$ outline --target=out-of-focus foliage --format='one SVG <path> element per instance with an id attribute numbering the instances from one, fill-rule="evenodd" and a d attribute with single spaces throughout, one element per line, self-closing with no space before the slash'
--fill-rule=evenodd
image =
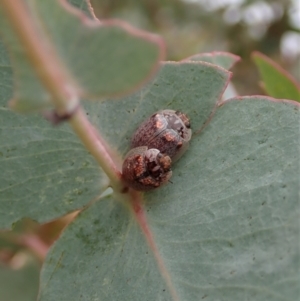
<path id="1" fill-rule="evenodd" d="M 248 0 L 222 0 L 218 1 L 200 0 L 100 0 L 91 0 L 96 14 L 100 19 L 113 18 L 119 18 L 124 19 L 138 27 L 160 34 L 166 40 L 168 52 L 167 59 L 176 61 L 197 53 L 215 51 L 226 51 L 242 56 L 242 62 L 235 67 L 233 81 L 237 88 L 239 94 L 248 94 L 263 93 L 258 84 L 258 72 L 250 58 L 250 54 L 254 51 L 259 51 L 267 55 L 300 80 L 300 50 L 299 46 L 300 36 L 300 14 L 297 10 L 297 0 L 268 0 L 264 1 Z"/>
<path id="2" fill-rule="evenodd" d="M 20 252 L 11 258 L 10 262 L 7 265 L 0 261 L 0 297 L 2 301 L 29 301 L 36 300 L 38 291 L 39 281 L 39 264 L 36 259 L 32 255 L 25 252 Z M 1 251 L 2 255 L 5 252 Z"/>
<path id="3" fill-rule="evenodd" d="M 252 54 L 252 58 L 256 65 L 259 71 L 262 80 L 261 85 L 264 90 L 271 96 L 276 98 L 296 100 L 296 101 L 300 102 L 300 84 L 297 83 L 294 78 L 287 73 L 283 68 L 272 60 L 267 57 L 259 52 L 255 52 Z"/>

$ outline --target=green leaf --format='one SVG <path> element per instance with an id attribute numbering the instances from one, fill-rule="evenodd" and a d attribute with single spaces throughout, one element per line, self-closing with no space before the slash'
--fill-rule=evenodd
<path id="1" fill-rule="evenodd" d="M 93 198 L 101 193 L 107 185 L 106 176 L 102 174 L 94 160 L 87 152 L 67 125 L 56 127 L 51 126 L 48 122 L 39 116 L 29 116 L 17 115 L 8 108 L 6 101 L 12 94 L 12 71 L 8 59 L 0 46 L 0 167 L 0 228 L 10 228 L 13 223 L 24 217 L 30 217 L 38 221 L 47 221 L 84 206 Z"/>
<path id="2" fill-rule="evenodd" d="M 240 57 L 230 53 L 224 52 L 219 52 L 215 52 L 207 53 L 203 53 L 197 54 L 188 58 L 187 60 L 196 61 L 202 61 L 214 64 L 223 68 L 229 70 L 238 62 L 240 61 Z"/>
<path id="3" fill-rule="evenodd" d="M 39 116 L 24 116 L 16 115 L 7 108 L 6 103 L 7 96 L 11 93 L 12 87 L 10 82 L 0 100 L 0 140 L 5 142 L 0 145 L 0 164 L 1 168 L 0 179 L 0 227 L 9 228 L 12 223 L 24 217 L 29 217 L 38 221 L 43 222 L 53 219 L 73 210 L 80 208 L 99 195 L 109 185 L 105 177 L 93 159 L 86 151 L 68 126 L 53 127 Z M 221 95 L 229 76 L 224 70 L 204 63 L 193 62 L 169 63 L 163 65 L 157 77 L 150 83 L 134 95 L 116 101 L 108 100 L 101 103 L 93 102 L 86 103 L 86 108 L 91 121 L 101 132 L 108 142 L 124 155 L 128 151 L 130 137 L 136 128 L 144 119 L 157 110 L 164 108 L 170 108 L 182 110 L 188 114 L 194 121 L 192 125 L 195 130 L 200 128 L 208 118 Z"/>
<path id="4" fill-rule="evenodd" d="M 26 253 L 18 253 L 13 260 L 16 266 L 14 268 L 6 266 L 0 263 L 0 300 L 6 301 L 31 301 L 36 300 L 38 292 L 39 278 L 39 265 L 37 261 Z"/>
<path id="5" fill-rule="evenodd" d="M 0 223 L 0 228 L 10 228 L 12 223 L 24 217 L 29 217 L 38 221 L 48 221 L 79 208 L 83 206 L 103 191 L 108 184 L 106 179 L 92 157 L 87 152 L 67 125 L 55 128 L 40 117 L 28 117 L 16 115 L 5 106 L 0 104 L 0 138 L 2 142 L 0 146 L 0 164 L 1 168 L 0 179 L 0 210 L 1 214 Z"/>
<path id="6" fill-rule="evenodd" d="M 187 114 L 192 120 L 192 127 L 195 134 L 202 127 L 209 117 L 221 96 L 230 78 L 230 73 L 221 68 L 202 62 L 193 62 L 187 61 L 177 63 L 173 62 L 163 63 L 160 70 L 154 80 L 149 83 L 139 91 L 132 95 L 121 99 L 117 101 L 107 100 L 102 102 L 98 113 L 91 103 L 85 103 L 85 107 L 90 114 L 92 122 L 100 129 L 102 134 L 109 143 L 119 150 L 119 152 L 124 156 L 129 149 L 130 145 L 131 136 L 139 125 L 148 117 L 155 112 L 162 109 L 169 109 L 180 110 Z"/>
<path id="7" fill-rule="evenodd" d="M 56 1 L 48 0 L 41 1 L 37 0 L 26 0 L 24 4 L 23 15 L 28 17 L 32 35 L 39 39 L 39 47 L 35 52 L 45 52 L 49 59 L 50 64 L 60 66 L 60 71 L 66 76 L 68 81 L 65 85 L 75 93 L 86 98 L 96 98 L 122 95 L 130 92 L 143 82 L 157 70 L 158 62 L 163 56 L 163 47 L 162 40 L 158 37 L 138 30 L 131 27 L 126 23 L 119 21 L 100 21 L 90 18 L 63 0 Z M 13 30 L 14 23 L 10 20 L 0 6 L 0 30 L 11 56 L 15 73 L 17 90 L 14 95 L 14 99 L 11 104 L 14 109 L 21 112 L 33 111 L 50 106 L 51 97 L 37 73 L 32 67 L 31 55 L 35 55 Z"/>
<path id="8" fill-rule="evenodd" d="M 261 97 L 245 97 L 228 101 L 219 106 L 211 120 L 199 135 L 194 135 L 189 151 L 174 165 L 172 183 L 155 191 L 145 194 L 142 210 L 146 215 L 147 223 L 157 249 L 147 243 L 149 236 L 144 236 L 131 211 L 112 196 L 97 202 L 87 209 L 68 227 L 49 253 L 42 272 L 39 301 L 50 301 L 59 297 L 65 300 L 88 300 L 92 298 L 102 300 L 200 300 L 205 297 L 214 300 L 297 300 L 299 293 L 299 263 L 300 257 L 298 244 L 299 232 L 299 153 L 299 107 L 295 102 L 277 101 Z M 197 114 L 191 118 L 192 124 L 199 124 Z M 144 100 L 139 106 L 148 105 Z M 169 276 L 170 285 L 166 280 Z"/>
<path id="9" fill-rule="evenodd" d="M 186 60 L 195 61 L 201 61 L 211 63 L 221 67 L 227 70 L 230 70 L 236 63 L 240 61 L 240 57 L 230 53 L 224 52 L 220 52 L 214 51 L 216 52 L 207 53 L 203 53 L 197 54 L 186 59 L 185 62 Z M 232 83 L 229 83 L 225 91 L 224 91 L 222 99 L 224 100 L 235 97 L 237 94 L 236 90 Z"/>
<path id="10" fill-rule="evenodd" d="M 33 110 L 37 110 L 51 106 L 50 101 L 50 97 L 42 85 L 32 68 L 28 60 L 24 59 L 24 54 L 23 56 L 24 49 L 11 46 L 11 54 L 14 58 L 11 63 L 8 58 L 8 54 L 4 44 L 0 38 L 0 48 L 1 60 L 2 62 L 0 67 L 1 83 L 0 95 L 2 100 L 5 93 L 1 90 L 7 90 L 7 88 L 11 89 L 4 100 L 7 102 L 12 98 L 11 105 L 17 112 L 29 112 Z M 12 70 L 12 63 L 14 67 L 14 86 L 17 88 L 13 91 L 11 88 L 13 71 Z M 14 38 L 11 34 L 10 40 L 14 40 Z M 9 87 L 7 87 L 7 81 L 9 83 Z M 1 10 L 0 12 L 0 19 L 1 17 Z M 11 44 L 15 42 L 16 41 L 12 41 Z"/>
<path id="11" fill-rule="evenodd" d="M 252 55 L 252 58 L 256 65 L 259 70 L 263 83 L 263 87 L 268 94 L 273 97 L 280 98 L 295 100 L 300 102 L 300 84 L 296 82 L 296 80 L 280 66 L 272 60 L 263 54 L 255 51 Z"/>

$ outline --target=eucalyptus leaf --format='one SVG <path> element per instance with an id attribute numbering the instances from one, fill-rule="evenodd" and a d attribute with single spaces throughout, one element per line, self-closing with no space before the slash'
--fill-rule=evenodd
<path id="1" fill-rule="evenodd" d="M 294 100 L 300 102 L 300 83 L 297 83 L 295 79 L 291 75 L 275 62 L 263 54 L 255 51 L 252 55 L 253 60 L 257 67 L 260 73 L 262 80 L 262 85 L 267 94 L 273 97 L 280 98 L 284 98 Z"/>
<path id="2" fill-rule="evenodd" d="M 64 300 L 159 300 L 163 301 L 196 300 L 259 300 L 264 301 L 297 300 L 299 295 L 299 266 L 300 258 L 298 241 L 299 235 L 299 107 L 295 102 L 277 101 L 262 97 L 245 97 L 230 100 L 219 106 L 211 120 L 200 134 L 194 136 L 190 148 L 174 167 L 171 184 L 144 195 L 143 210 L 147 217 L 147 223 L 157 247 L 157 252 L 149 246 L 131 211 L 112 196 L 107 196 L 83 211 L 65 231 L 49 252 L 43 268 L 39 301 L 48 301 L 60 298 Z M 166 274 L 170 279 L 170 286 L 166 281 Z M 157 262 L 157 255 L 161 257 L 162 262 Z M 192 122 L 197 123 L 192 117 Z"/>
<path id="3" fill-rule="evenodd" d="M 196 61 L 201 61 L 211 63 L 221 67 L 227 70 L 230 70 L 236 63 L 240 61 L 240 57 L 231 53 L 214 51 L 215 52 L 207 53 L 200 53 L 190 57 L 189 58 L 185 60 Z M 238 94 L 233 84 L 230 82 L 226 88 L 226 89 L 223 94 L 222 99 L 225 100 L 237 96 Z"/>
<path id="4" fill-rule="evenodd" d="M 40 222 L 48 221 L 84 206 L 92 199 L 99 195 L 108 185 L 106 177 L 69 127 L 64 125 L 55 128 L 40 116 L 29 116 L 17 115 L 7 107 L 7 98 L 12 94 L 12 82 L 11 77 L 12 73 L 8 61 L 2 60 L 1 65 L 0 116 L 0 228 L 10 228 L 13 223 L 24 217 L 29 217 Z"/>
<path id="5" fill-rule="evenodd" d="M 49 63 L 61 67 L 60 71 L 67 79 L 66 86 L 76 94 L 88 98 L 100 99 L 104 97 L 119 96 L 132 91 L 144 82 L 157 70 L 158 62 L 163 57 L 163 42 L 159 37 L 133 28 L 125 22 L 117 21 L 99 21 L 88 16 L 64 0 L 26 0 L 21 4 L 25 6 L 22 12 L 30 20 L 28 25 L 31 29 L 31 35 L 39 39 L 39 48 L 33 51 L 46 53 Z M 32 65 L 33 50 L 28 47 L 14 29 L 15 25 L 5 12 L 3 3 L 0 7 L 0 32 L 12 59 L 14 70 L 16 90 L 11 105 L 16 111 L 25 112 L 35 111 L 51 106 L 51 96 L 45 88 L 44 83 Z M 83 2 L 76 1 L 77 5 L 83 6 Z"/>
<path id="6" fill-rule="evenodd" d="M 12 89 L 11 81 L 0 100 L 0 140 L 5 142 L 0 145 L 0 164 L 1 168 L 0 181 L 0 227 L 8 228 L 16 221 L 24 217 L 29 217 L 40 222 L 45 222 L 82 207 L 90 201 L 101 194 L 108 185 L 108 181 L 96 163 L 83 147 L 68 125 L 53 127 L 41 117 L 16 115 L 7 108 L 6 100 Z M 189 115 L 194 121 L 192 125 L 194 130 L 199 129 L 205 122 L 211 113 L 223 91 L 230 74 L 224 70 L 206 63 L 192 62 L 184 63 L 167 63 L 162 66 L 158 75 L 152 82 L 136 93 L 120 100 L 107 100 L 101 103 L 95 102 L 89 102 L 85 103 L 89 118 L 111 145 L 123 155 L 128 151 L 130 137 L 137 126 L 149 115 L 160 109 L 171 108 L 181 110 Z"/>
<path id="7" fill-rule="evenodd" d="M 225 88 L 230 78 L 230 73 L 222 68 L 203 62 L 198 62 L 184 61 L 182 62 L 170 62 L 162 63 L 161 68 L 154 80 L 150 82 L 137 92 L 129 96 L 116 101 L 110 99 L 103 101 L 99 107 L 99 114 L 92 103 L 85 103 L 85 107 L 89 113 L 90 118 L 94 125 L 101 130 L 101 132 L 107 141 L 116 148 L 123 156 L 129 150 L 131 137 L 134 132 L 143 121 L 158 110 L 167 109 L 180 110 L 186 114 L 191 118 L 191 125 L 195 134 L 206 122 L 220 99 Z"/>

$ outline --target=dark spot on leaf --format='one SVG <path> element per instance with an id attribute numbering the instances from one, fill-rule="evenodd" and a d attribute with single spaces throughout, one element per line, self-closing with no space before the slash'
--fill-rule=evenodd
<path id="1" fill-rule="evenodd" d="M 267 138 L 263 138 L 265 139 L 258 140 L 258 144 L 262 144 L 266 143 L 268 139 Z"/>

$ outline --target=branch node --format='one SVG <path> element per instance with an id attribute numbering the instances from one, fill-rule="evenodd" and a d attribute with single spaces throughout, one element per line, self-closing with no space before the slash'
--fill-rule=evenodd
<path id="1" fill-rule="evenodd" d="M 79 108 L 79 104 L 77 104 L 72 111 L 64 113 L 63 115 L 59 114 L 58 113 L 56 110 L 48 111 L 42 113 L 43 117 L 55 126 L 60 124 L 63 122 L 67 121 L 77 112 Z"/>

